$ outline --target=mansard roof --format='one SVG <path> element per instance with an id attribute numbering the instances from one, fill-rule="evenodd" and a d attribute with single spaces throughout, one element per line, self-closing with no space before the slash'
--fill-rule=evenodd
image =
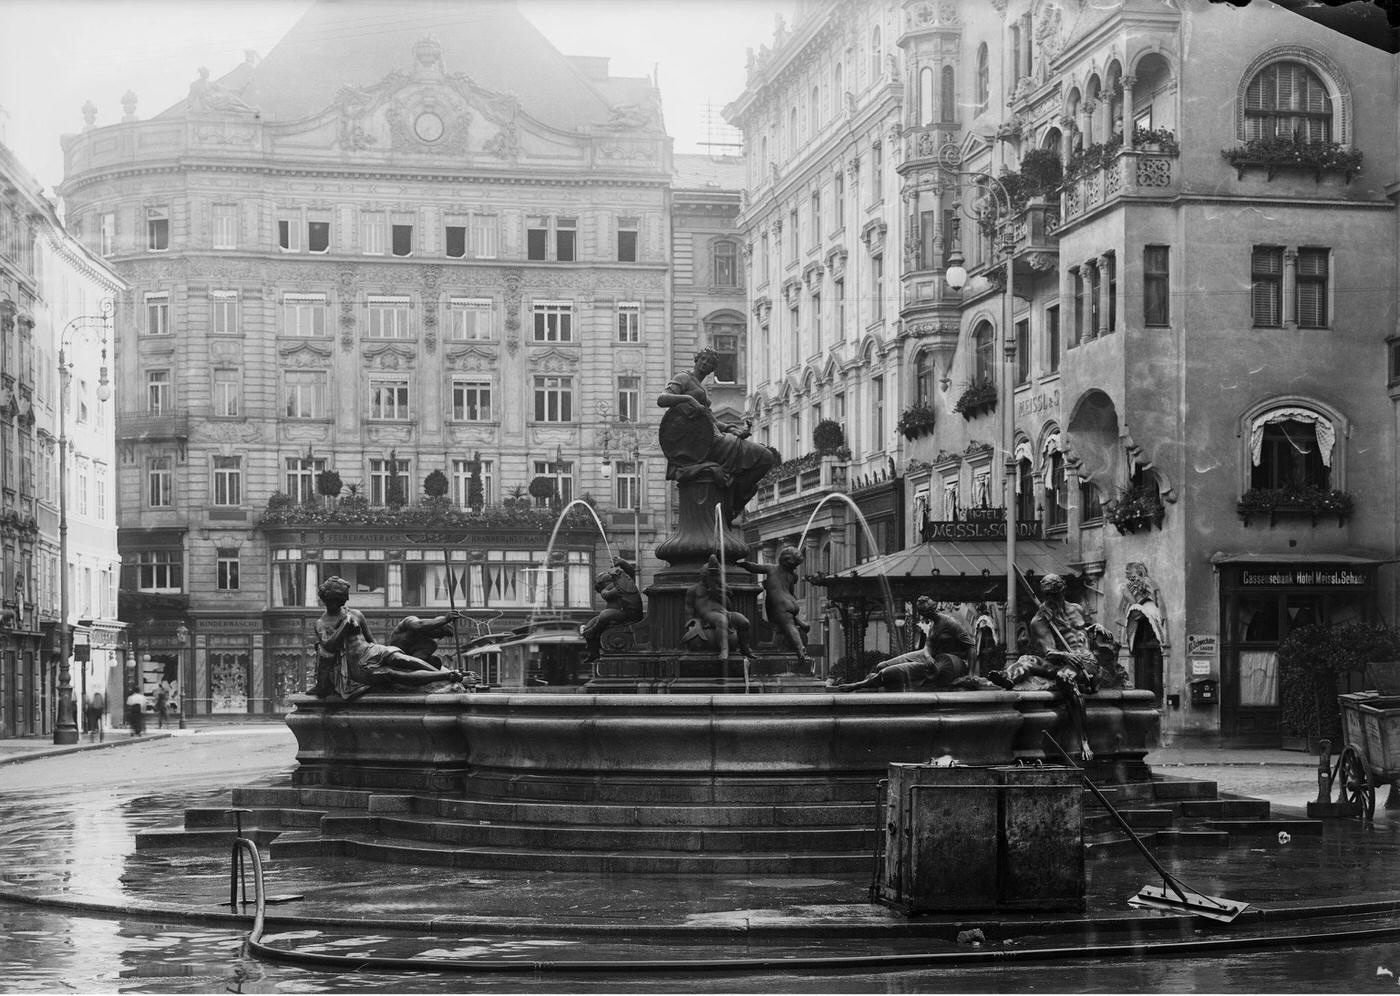
<path id="1" fill-rule="evenodd" d="M 608 77 L 605 59 L 573 59 L 559 52 L 518 10 L 513 0 L 415 0 L 411 5 L 380 0 L 318 0 L 259 63 L 242 65 L 217 82 L 260 111 L 264 120 L 293 121 L 321 112 L 335 101 L 342 88 L 374 85 L 411 63 L 415 46 L 429 37 L 440 46 L 442 67 L 449 73 L 467 75 L 477 86 L 518 97 L 522 111 L 544 124 L 568 131 L 609 122 L 618 103 L 641 103 L 651 88 L 648 80 Z M 164 117 L 184 113 L 185 100 L 166 111 Z"/>

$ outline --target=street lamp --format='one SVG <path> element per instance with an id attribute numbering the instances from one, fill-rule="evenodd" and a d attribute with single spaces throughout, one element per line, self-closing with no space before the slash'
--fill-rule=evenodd
<path id="1" fill-rule="evenodd" d="M 1014 253 L 1016 240 L 1009 224 L 1012 208 L 1010 196 L 1000 181 L 988 172 L 950 169 L 954 175 L 972 177 L 987 193 L 977 206 L 978 221 L 990 212 L 996 223 L 996 238 L 1005 254 L 1005 269 L 1001 331 L 1003 361 L 998 392 L 999 427 L 1005 460 L 1002 487 L 1006 532 L 1006 650 L 1008 660 L 1015 658 L 1018 627 L 1018 596 L 1016 566 L 1016 514 L 1013 488 L 1016 476 L 1013 403 L 1014 397 L 1016 343 L 1013 327 L 1014 290 Z M 949 255 L 945 278 L 952 289 L 961 290 L 967 283 L 968 275 L 960 249 L 955 243 Z"/>
<path id="2" fill-rule="evenodd" d="M 76 705 L 74 701 L 70 658 L 72 651 L 69 616 L 68 522 L 67 517 L 67 439 L 66 430 L 69 388 L 72 375 L 67 355 L 72 337 L 79 332 L 90 335 L 100 326 L 101 363 L 98 392 L 99 402 L 106 402 L 111 396 L 106 359 L 108 331 L 114 307 L 112 298 L 104 298 L 101 304 L 101 314 L 80 316 L 69 321 L 60 335 L 58 362 L 60 381 L 59 416 L 59 487 L 60 609 L 59 620 L 61 637 L 57 713 L 54 737 L 55 745 L 77 744 L 79 738 Z"/>
<path id="3" fill-rule="evenodd" d="M 185 729 L 185 714 L 183 706 L 183 690 L 185 683 L 185 649 L 188 645 L 190 640 L 190 632 L 183 620 L 182 620 L 175 634 L 176 639 L 180 646 L 179 657 L 177 663 L 176 701 L 179 729 Z"/>

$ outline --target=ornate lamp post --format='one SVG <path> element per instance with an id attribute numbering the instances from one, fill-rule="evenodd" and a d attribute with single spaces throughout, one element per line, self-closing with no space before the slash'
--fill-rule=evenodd
<path id="1" fill-rule="evenodd" d="M 997 178 L 986 172 L 961 170 L 945 163 L 946 172 L 959 177 L 971 177 L 989 193 L 977 206 L 975 213 L 979 222 L 990 215 L 995 224 L 994 245 L 1000 247 L 1006 256 L 1002 306 L 1003 316 L 1000 330 L 1003 361 L 1000 372 L 998 394 L 999 427 L 1005 462 L 1002 484 L 1002 493 L 1006 530 L 1006 652 L 1008 660 L 1015 658 L 1018 627 L 1018 595 L 1016 565 L 1016 515 L 1014 489 L 1016 474 L 1013 407 L 1015 376 L 1016 342 L 1013 327 L 1015 237 L 1010 228 L 1012 205 L 1008 192 Z M 945 278 L 952 289 L 961 290 L 967 283 L 968 275 L 960 248 L 955 244 L 950 253 Z"/>
<path id="2" fill-rule="evenodd" d="M 100 328 L 101 363 L 98 393 L 99 401 L 105 403 L 112 395 L 106 362 L 107 339 L 114 303 L 110 297 L 101 302 L 101 315 L 79 316 L 69 321 L 60 335 L 58 362 L 60 381 L 59 418 L 59 484 L 60 606 L 59 621 L 61 637 L 58 688 L 57 718 L 53 742 L 58 745 L 76 744 L 79 738 L 76 705 L 74 700 L 71 667 L 72 646 L 69 625 L 69 591 L 67 497 L 67 428 L 68 392 L 72 376 L 68 353 L 74 335 L 92 336 Z"/>

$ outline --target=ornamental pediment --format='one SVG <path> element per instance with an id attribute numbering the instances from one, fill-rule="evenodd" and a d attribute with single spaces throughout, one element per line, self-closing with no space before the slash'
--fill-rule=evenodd
<path id="1" fill-rule="evenodd" d="M 368 366 L 380 369 L 397 369 L 412 366 L 415 355 L 413 350 L 402 346 L 387 344 L 366 348 L 361 352 Z"/>
<path id="2" fill-rule="evenodd" d="M 578 356 L 557 348 L 544 349 L 530 352 L 530 369 L 554 373 L 575 370 L 579 364 Z"/>
<path id="3" fill-rule="evenodd" d="M 454 350 L 448 353 L 446 358 L 448 367 L 455 370 L 468 370 L 477 371 L 494 369 L 499 361 L 496 352 L 474 346 Z"/>
<path id="4" fill-rule="evenodd" d="M 317 367 L 326 365 L 330 360 L 332 353 L 329 347 L 311 343 L 300 343 L 295 345 L 288 345 L 280 347 L 278 351 L 280 359 L 283 365 L 295 367 Z"/>

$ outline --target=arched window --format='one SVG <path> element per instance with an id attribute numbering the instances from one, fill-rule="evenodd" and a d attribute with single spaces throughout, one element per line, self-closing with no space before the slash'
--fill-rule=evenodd
<path id="1" fill-rule="evenodd" d="M 1035 474 L 1031 454 L 1031 444 L 1027 439 L 1017 443 L 1015 454 L 1017 459 L 1016 488 L 1016 517 L 1018 521 L 1029 522 L 1035 520 L 1037 500 L 1039 492 L 1038 481 Z"/>
<path id="2" fill-rule="evenodd" d="M 870 67 L 870 77 L 869 82 L 872 86 L 877 84 L 881 78 L 882 74 L 883 53 L 880 26 L 875 26 L 872 31 L 871 38 Z"/>
<path id="3" fill-rule="evenodd" d="M 820 129 L 820 111 L 821 107 L 820 100 L 820 91 L 818 87 L 813 87 L 811 91 L 809 112 L 810 136 L 814 138 L 818 133 Z"/>
<path id="4" fill-rule="evenodd" d="M 721 287 L 737 287 L 737 260 L 736 245 L 732 240 L 717 240 L 713 245 L 713 280 L 715 285 Z"/>
<path id="5" fill-rule="evenodd" d="M 1303 487 L 1332 488 L 1332 468 L 1337 430 L 1329 418 L 1304 407 L 1281 407 L 1262 413 L 1253 419 L 1250 426 L 1250 487 L 1257 489 L 1294 489 Z"/>
<path id="6" fill-rule="evenodd" d="M 790 111 L 789 120 L 789 140 L 788 151 L 790 155 L 795 153 L 799 145 L 798 123 L 799 119 L 797 106 L 793 106 Z"/>
<path id="7" fill-rule="evenodd" d="M 924 405 L 932 404 L 935 376 L 931 352 L 923 351 L 917 357 L 915 363 L 915 402 Z"/>
<path id="8" fill-rule="evenodd" d="M 713 321 L 706 321 L 705 327 L 708 344 L 718 355 L 718 364 L 714 373 L 715 383 L 729 385 L 740 384 L 742 375 L 742 351 L 744 327 L 740 320 L 733 318 L 721 317 Z"/>
<path id="9" fill-rule="evenodd" d="M 837 63 L 834 70 L 833 79 L 833 99 L 835 106 L 836 114 L 841 114 L 841 107 L 845 99 L 844 94 L 843 67 L 841 63 Z"/>
<path id="10" fill-rule="evenodd" d="M 1246 89 L 1244 115 L 1246 140 L 1265 138 L 1279 138 L 1306 141 L 1331 141 L 1333 133 L 1333 101 L 1323 81 L 1307 66 L 1300 62 L 1280 61 L 1264 66 L 1250 81 Z"/>
<path id="11" fill-rule="evenodd" d="M 925 67 L 920 71 L 919 104 L 919 124 L 926 125 L 933 123 L 934 107 L 934 73 L 931 67 Z"/>
<path id="12" fill-rule="evenodd" d="M 987 110 L 989 102 L 989 62 L 988 47 L 985 42 L 978 47 L 977 58 L 977 81 L 976 86 L 977 110 L 979 114 Z"/>
<path id="13" fill-rule="evenodd" d="M 945 65 L 941 70 L 940 93 L 940 117 L 943 122 L 948 123 L 955 121 L 955 76 L 953 66 Z"/>
<path id="14" fill-rule="evenodd" d="M 761 161 L 760 168 L 762 172 L 759 178 L 759 182 L 763 182 L 766 178 L 769 166 L 771 165 L 771 159 L 769 153 L 769 141 L 766 135 L 761 138 Z"/>
<path id="15" fill-rule="evenodd" d="M 983 321 L 973 331 L 974 361 L 973 377 L 975 381 L 995 382 L 994 331 L 990 322 Z"/>

